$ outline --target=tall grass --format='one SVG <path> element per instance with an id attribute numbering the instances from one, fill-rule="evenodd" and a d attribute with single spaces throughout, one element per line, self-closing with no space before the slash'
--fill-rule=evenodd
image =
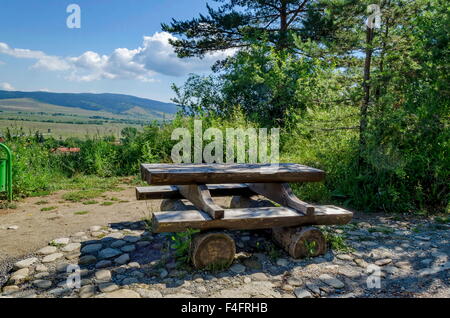
<path id="1" fill-rule="evenodd" d="M 326 180 L 322 183 L 293 184 L 293 188 L 297 195 L 306 201 L 328 203 L 333 202 L 362 210 L 396 212 L 415 212 L 423 210 L 442 212 L 448 210 L 448 183 L 445 179 L 448 169 L 434 175 L 431 186 L 439 186 L 440 192 L 436 191 L 436 195 L 430 195 L 429 189 L 420 186 L 423 181 L 432 179 L 422 171 L 414 171 L 417 166 L 414 151 L 410 154 L 374 152 L 367 154 L 367 165 L 362 169 L 358 165 L 358 144 L 357 115 L 354 108 L 337 109 L 317 110 L 311 109 L 292 121 L 296 125 L 281 129 L 280 161 L 285 162 L 295 162 L 323 169 L 326 173 Z M 179 141 L 171 140 L 172 131 L 179 127 L 188 128 L 193 136 L 195 118 L 178 116 L 175 120 L 161 125 L 156 123 L 145 127 L 142 132 L 130 131 L 123 137 L 120 144 L 115 143 L 111 137 L 95 137 L 85 140 L 70 139 L 62 141 L 32 137 L 10 137 L 5 143 L 12 148 L 14 159 L 13 172 L 15 198 L 46 194 L 59 189 L 68 189 L 105 191 L 114 188 L 121 176 L 138 175 L 140 163 L 171 162 L 171 149 Z M 202 118 L 203 132 L 210 127 L 219 128 L 225 137 L 227 128 L 259 128 L 258 124 L 251 122 L 238 111 L 227 119 L 211 116 Z M 50 151 L 57 146 L 80 147 L 81 152 L 73 154 L 55 154 Z M 398 155 L 403 155 L 400 161 Z"/>

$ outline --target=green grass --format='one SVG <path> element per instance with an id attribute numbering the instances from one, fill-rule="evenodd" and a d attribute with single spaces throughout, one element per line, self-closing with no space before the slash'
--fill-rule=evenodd
<path id="1" fill-rule="evenodd" d="M 423 231 L 423 226 L 421 225 L 419 225 L 415 227 L 410 230 L 415 233 L 421 233 L 419 232 Z"/>
<path id="2" fill-rule="evenodd" d="M 307 258 L 309 258 L 313 256 L 317 251 L 317 242 L 315 241 L 309 241 L 305 240 L 304 242 L 306 250 L 307 250 Z"/>
<path id="3" fill-rule="evenodd" d="M 47 196 L 51 194 L 51 191 L 47 190 L 37 190 L 39 191 L 35 191 L 31 192 L 29 196 L 32 197 L 38 197 Z"/>
<path id="4" fill-rule="evenodd" d="M 89 201 L 84 201 L 83 204 L 86 205 L 93 205 L 98 203 L 98 201 L 92 200 L 87 200 Z"/>
<path id="5" fill-rule="evenodd" d="M 272 242 L 266 241 L 267 242 L 259 243 L 261 242 L 256 242 L 256 248 L 259 252 L 266 253 L 271 260 L 275 261 L 282 256 L 282 253 L 280 249 L 274 244 Z"/>
<path id="6" fill-rule="evenodd" d="M 140 122 L 144 123 L 150 120 L 156 119 L 153 115 L 147 114 L 132 115 L 120 114 L 87 110 L 76 108 L 53 105 L 38 102 L 31 99 L 5 99 L 0 101 L 0 126 L 5 127 L 16 128 L 21 127 L 25 131 L 39 131 L 46 134 L 50 128 L 50 135 L 56 138 L 61 138 L 73 137 L 86 138 L 86 136 L 107 136 L 112 135 L 119 136 L 122 129 L 126 127 L 135 127 L 141 130 L 141 126 L 136 123 Z M 99 115 L 109 118 L 107 120 L 100 120 L 104 123 L 102 125 L 98 120 L 91 117 Z"/>
<path id="7" fill-rule="evenodd" d="M 51 211 L 57 209 L 57 207 L 53 206 L 49 206 L 51 207 L 45 207 L 40 209 L 40 211 L 44 212 Z"/>
<path id="8" fill-rule="evenodd" d="M 191 257 L 190 250 L 192 239 L 195 234 L 200 232 L 199 230 L 191 229 L 187 229 L 186 231 L 178 233 L 174 233 L 171 237 L 171 242 L 170 246 L 175 252 L 176 260 L 178 265 L 189 264 Z"/>
<path id="9" fill-rule="evenodd" d="M 353 248 L 349 246 L 345 240 L 345 237 L 342 235 L 335 234 L 325 229 L 324 231 L 323 229 L 323 233 L 327 242 L 330 246 L 332 250 L 347 253 L 352 252 L 355 250 Z"/>
<path id="10" fill-rule="evenodd" d="M 436 223 L 445 224 L 446 224 L 450 223 L 450 216 L 436 216 L 438 217 L 434 217 L 436 218 L 434 219 Z"/>
<path id="11" fill-rule="evenodd" d="M 118 177 L 102 177 L 90 175 L 77 175 L 71 178 L 66 178 L 59 181 L 56 185 L 56 189 L 79 190 L 87 190 L 96 189 L 105 191 L 117 189 L 117 185 L 122 180 Z"/>
<path id="12" fill-rule="evenodd" d="M 16 209 L 17 207 L 18 206 L 14 203 L 6 201 L 0 201 L 0 209 Z"/>
<path id="13" fill-rule="evenodd" d="M 89 213 L 89 211 L 78 211 L 73 213 L 76 215 L 85 215 Z"/>
<path id="14" fill-rule="evenodd" d="M 102 190 L 94 189 L 92 190 L 83 190 L 71 192 L 67 193 L 63 195 L 63 199 L 73 202 L 82 202 L 80 201 L 92 199 L 100 196 L 103 192 Z"/>
<path id="15" fill-rule="evenodd" d="M 101 205 L 104 206 L 110 206 L 114 204 L 114 202 L 106 201 L 104 202 L 102 202 Z"/>

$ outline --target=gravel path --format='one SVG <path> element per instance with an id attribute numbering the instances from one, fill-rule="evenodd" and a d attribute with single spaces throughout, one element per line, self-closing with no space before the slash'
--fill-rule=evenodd
<path id="1" fill-rule="evenodd" d="M 215 273 L 193 270 L 175 263 L 170 234 L 156 234 L 146 231 L 144 222 L 111 223 L 107 226 L 94 226 L 65 237 L 55 238 L 47 245 L 13 262 L 9 260 L 0 264 L 2 297 L 141 297 L 145 298 L 174 297 L 217 297 L 228 298 L 251 297 L 297 298 L 316 297 L 450 297 L 450 225 L 421 219 L 408 219 L 360 214 L 348 226 L 322 227 L 333 235 L 344 237 L 351 251 L 329 250 L 323 257 L 295 261 L 273 244 L 268 231 L 233 231 L 228 233 L 236 239 L 237 253 L 234 264 L 227 270 Z"/>

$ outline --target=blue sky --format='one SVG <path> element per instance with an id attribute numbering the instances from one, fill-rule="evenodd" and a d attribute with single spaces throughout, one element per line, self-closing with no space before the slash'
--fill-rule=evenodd
<path id="1" fill-rule="evenodd" d="M 168 43 L 170 35 L 161 31 L 160 22 L 170 22 L 171 18 L 182 19 L 191 18 L 206 11 L 206 0 L 47 0 L 0 0 L 0 89 L 31 91 L 38 90 L 58 92 L 92 92 L 97 93 L 108 92 L 129 94 L 168 102 L 173 95 L 170 87 L 171 83 L 182 84 L 189 73 L 208 73 L 211 65 L 218 59 L 223 58 L 228 52 L 220 52 L 202 59 L 178 59 Z M 69 29 L 65 23 L 69 15 L 66 11 L 67 6 L 74 3 L 81 7 L 81 28 Z"/>

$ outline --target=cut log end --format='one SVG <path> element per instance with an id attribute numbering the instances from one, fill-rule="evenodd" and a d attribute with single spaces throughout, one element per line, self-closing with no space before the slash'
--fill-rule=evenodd
<path id="1" fill-rule="evenodd" d="M 203 233 L 193 236 L 191 248 L 191 257 L 194 267 L 198 269 L 203 268 L 215 268 L 220 269 L 228 267 L 233 261 L 236 252 L 234 240 L 228 235 L 224 233 Z"/>
<path id="2" fill-rule="evenodd" d="M 325 254 L 326 250 L 326 239 L 319 229 L 312 227 L 298 227 L 296 228 L 274 228 L 272 232 L 274 240 L 289 253 L 289 255 L 295 259 L 310 257 L 314 257 L 320 255 Z"/>

